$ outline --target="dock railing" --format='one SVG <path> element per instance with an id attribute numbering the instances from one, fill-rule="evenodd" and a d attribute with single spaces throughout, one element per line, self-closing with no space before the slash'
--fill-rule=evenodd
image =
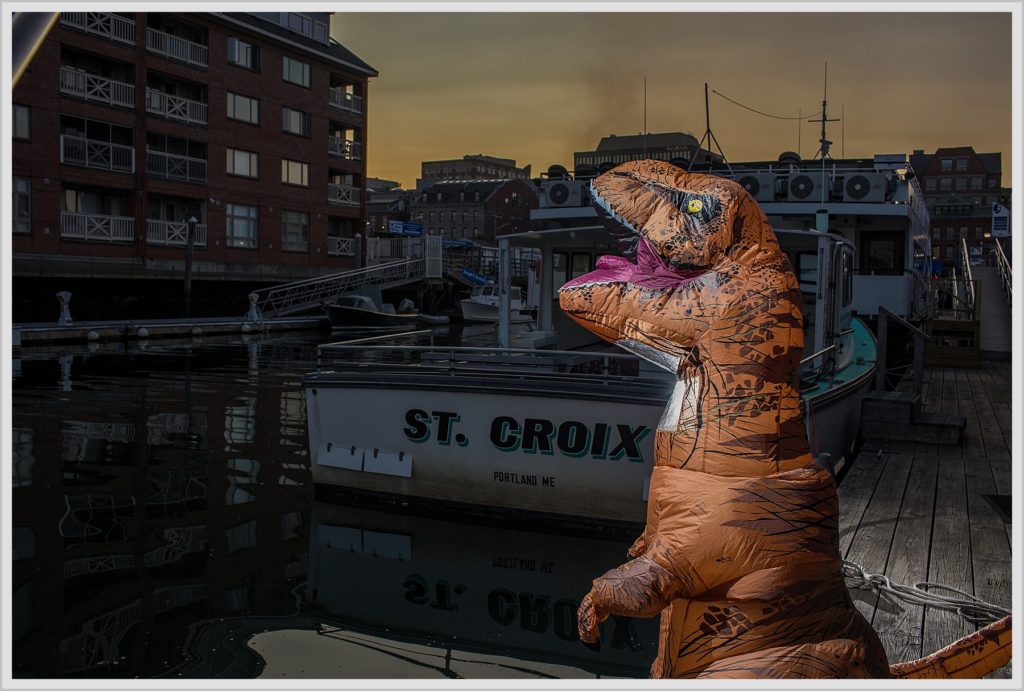
<path id="1" fill-rule="evenodd" d="M 1000 282 L 1007 298 L 1007 303 L 1012 306 L 1012 268 L 1006 256 L 1001 243 L 997 240 L 993 240 L 995 247 L 995 252 L 996 264 L 999 274 Z"/>

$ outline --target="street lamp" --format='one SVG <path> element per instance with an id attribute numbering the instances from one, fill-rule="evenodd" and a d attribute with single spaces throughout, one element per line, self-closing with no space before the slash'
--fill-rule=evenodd
<path id="1" fill-rule="evenodd" d="M 185 303 L 185 319 L 190 318 L 190 304 L 191 284 L 192 262 L 193 247 L 195 234 L 195 228 L 198 220 L 193 214 L 187 221 L 186 251 L 185 262 L 185 281 L 184 285 Z"/>

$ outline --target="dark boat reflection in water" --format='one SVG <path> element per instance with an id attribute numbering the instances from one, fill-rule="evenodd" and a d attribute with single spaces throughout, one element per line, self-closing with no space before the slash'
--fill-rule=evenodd
<path id="1" fill-rule="evenodd" d="M 315 501 L 309 474 L 302 375 L 315 368 L 316 338 L 243 338 L 231 342 L 153 343 L 142 349 L 103 345 L 94 352 L 23 350 L 13 364 L 13 664 L 15 677 L 231 677 L 444 678 L 645 676 L 655 651 L 656 621 L 609 620 L 603 650 L 594 654 L 575 639 L 575 609 L 594 575 L 620 563 L 629 541 L 509 529 L 508 524 L 481 525 Z"/>

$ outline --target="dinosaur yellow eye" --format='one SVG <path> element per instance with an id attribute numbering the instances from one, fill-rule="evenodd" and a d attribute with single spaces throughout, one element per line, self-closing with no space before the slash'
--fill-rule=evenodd
<path id="1" fill-rule="evenodd" d="M 701 200 L 697 199 L 691 199 L 687 205 L 687 209 L 689 213 L 694 214 L 699 213 L 702 209 L 703 205 Z"/>

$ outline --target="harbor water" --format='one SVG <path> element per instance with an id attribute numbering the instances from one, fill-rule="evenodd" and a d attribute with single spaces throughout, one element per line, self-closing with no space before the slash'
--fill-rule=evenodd
<path id="1" fill-rule="evenodd" d="M 575 609 L 595 577 L 624 561 L 630 539 L 525 527 L 506 520 L 481 521 L 426 514 L 405 506 L 346 502 L 316 494 L 311 482 L 302 376 L 316 369 L 317 344 L 340 336 L 309 332 L 297 335 L 248 335 L 23 349 L 14 354 L 12 432 L 13 488 L 13 667 L 15 677 L 206 678 L 474 678 L 645 677 L 656 650 L 657 620 L 611 619 L 603 625 L 603 649 L 591 651 L 576 639 Z"/>

